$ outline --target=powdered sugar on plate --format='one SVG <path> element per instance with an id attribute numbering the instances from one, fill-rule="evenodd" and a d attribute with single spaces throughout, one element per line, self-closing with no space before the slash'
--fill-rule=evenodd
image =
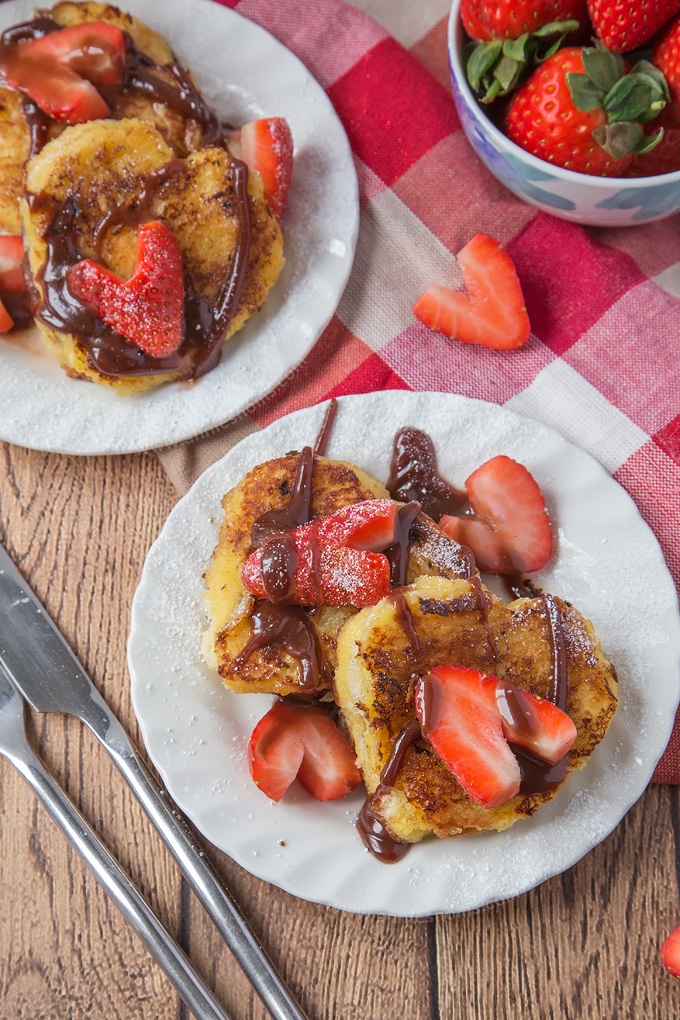
<path id="1" fill-rule="evenodd" d="M 618 667 L 620 703 L 609 732 L 584 771 L 573 775 L 556 799 L 506 832 L 418 843 L 400 865 L 379 864 L 363 848 L 353 824 L 363 798 L 359 791 L 340 801 L 320 805 L 295 785 L 279 805 L 271 802 L 256 789 L 249 776 L 245 752 L 250 733 L 271 702 L 267 695 L 232 695 L 202 661 L 200 648 L 203 628 L 202 575 L 216 541 L 221 516 L 220 497 L 257 464 L 313 442 L 324 416 L 325 405 L 299 411 L 246 438 L 206 472 L 175 508 L 149 554 L 133 605 L 129 657 L 134 705 L 147 749 L 173 797 L 206 837 L 252 873 L 306 899 L 353 911 L 413 916 L 462 911 L 519 894 L 571 866 L 612 830 L 645 788 L 670 734 L 680 689 L 680 628 L 675 590 L 658 545 L 630 498 L 594 459 L 542 425 L 494 405 L 448 394 L 389 392 L 342 398 L 326 455 L 351 461 L 384 481 L 388 473 L 393 436 L 402 425 L 425 429 L 435 442 L 441 473 L 457 487 L 482 462 L 502 452 L 526 464 L 544 493 L 557 535 L 554 555 L 535 583 L 571 602 L 593 622 L 606 655 Z"/>

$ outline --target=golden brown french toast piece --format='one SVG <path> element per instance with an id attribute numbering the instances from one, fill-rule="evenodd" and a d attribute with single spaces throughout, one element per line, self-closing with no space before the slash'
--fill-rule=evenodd
<path id="1" fill-rule="evenodd" d="M 40 298 L 47 298 L 43 275 L 50 243 L 69 203 L 76 205 L 70 228 L 74 247 L 73 262 L 92 257 L 123 280 L 134 273 L 137 254 L 137 224 L 142 219 L 163 219 L 168 223 L 181 249 L 185 280 L 190 280 L 196 293 L 212 307 L 229 270 L 238 243 L 239 217 L 235 195 L 234 162 L 222 147 L 208 147 L 179 160 L 152 124 L 138 120 L 101 120 L 69 127 L 28 163 L 26 178 L 27 197 L 21 200 L 23 232 L 31 272 Z M 282 233 L 265 200 L 260 175 L 248 173 L 247 186 L 251 225 L 251 239 L 246 282 L 225 336 L 232 336 L 262 304 L 284 265 Z M 83 338 L 37 320 L 43 337 L 68 374 L 111 386 L 124 395 L 141 392 L 167 381 L 184 377 L 184 368 L 165 374 L 113 376 L 99 372 L 89 359 Z M 109 213 L 119 214 L 102 233 L 101 224 Z M 170 168 L 162 184 L 153 184 L 154 175 L 164 174 Z M 144 206 L 144 195 L 151 187 L 153 200 Z"/>
<path id="2" fill-rule="evenodd" d="M 240 483 L 226 494 L 222 501 L 224 516 L 217 544 L 205 575 L 208 590 L 206 595 L 210 624 L 205 638 L 204 653 L 210 666 L 218 670 L 226 686 L 237 692 L 298 693 L 304 686 L 298 661 L 278 645 L 271 645 L 254 652 L 246 661 L 236 662 L 252 634 L 251 617 L 257 601 L 246 591 L 241 579 L 244 563 L 252 551 L 251 530 L 253 523 L 266 512 L 286 507 L 291 499 L 300 457 L 297 452 L 266 462 L 252 469 Z M 311 509 L 313 518 L 325 516 L 347 505 L 375 497 L 390 498 L 383 485 L 353 465 L 315 457 L 313 474 Z M 355 610 L 351 607 L 312 607 L 302 610 L 312 622 L 322 646 L 326 665 L 326 687 L 330 681 L 335 663 L 335 643 L 338 629 Z"/>
<path id="3" fill-rule="evenodd" d="M 549 693 L 553 667 L 547 613 L 542 599 L 521 599 L 507 605 L 487 591 L 486 624 L 477 593 L 470 581 L 421 576 L 404 592 L 420 647 L 415 650 L 393 600 L 389 596 L 374 607 L 361 610 L 345 623 L 338 636 L 335 693 L 370 795 L 378 786 L 381 772 L 404 725 L 415 717 L 414 696 L 415 681 L 438 665 L 448 664 L 478 669 L 514 683 L 518 687 L 544 699 Z M 402 842 L 416 842 L 432 832 L 443 838 L 486 829 L 503 830 L 554 797 L 558 788 L 530 795 L 522 793 L 499 807 L 487 809 L 473 801 L 458 784 L 455 777 L 424 738 L 409 748 L 393 788 L 378 798 L 377 811 L 391 833 Z M 616 670 L 604 657 L 591 624 L 572 606 L 556 598 L 564 631 L 568 679 L 567 711 L 577 727 L 577 737 L 568 757 L 568 772 L 583 767 L 606 732 L 616 707 Z"/>

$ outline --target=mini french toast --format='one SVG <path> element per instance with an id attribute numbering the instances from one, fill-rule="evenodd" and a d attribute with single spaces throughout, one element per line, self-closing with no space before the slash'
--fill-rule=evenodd
<path id="1" fill-rule="evenodd" d="M 216 146 L 200 149 L 180 161 L 151 123 L 138 120 L 104 120 L 70 126 L 29 161 L 21 207 L 25 247 L 35 290 L 36 320 L 43 337 L 68 374 L 113 386 L 122 394 L 137 393 L 170 380 L 192 378 L 204 372 L 218 360 L 222 340 L 232 335 L 263 302 L 283 267 L 281 231 L 264 198 L 261 179 Z M 135 274 L 142 251 L 139 227 L 150 220 L 168 227 L 167 248 L 179 248 L 179 267 L 166 256 L 166 250 L 155 251 L 151 273 L 161 274 L 166 261 L 171 268 L 158 278 L 155 297 L 143 291 L 137 313 L 127 325 L 112 317 L 119 306 L 123 316 L 135 296 Z M 163 338 L 165 306 L 158 308 L 156 322 L 149 317 L 168 290 L 184 290 L 184 309 L 174 316 L 180 325 L 173 349 L 153 347 Z M 92 307 L 104 283 L 111 284 L 109 329 Z M 86 265 L 94 281 L 90 294 L 83 276 L 74 281 L 73 270 Z"/>
<path id="2" fill-rule="evenodd" d="M 340 626 L 355 610 L 350 607 L 312 606 L 297 611 L 300 647 L 298 656 L 276 641 L 255 648 L 247 657 L 243 654 L 253 635 L 254 626 L 263 606 L 245 587 L 242 577 L 244 567 L 254 548 L 252 526 L 266 514 L 284 509 L 291 502 L 300 468 L 301 454 L 291 453 L 283 457 L 258 465 L 222 499 L 224 515 L 217 544 L 205 575 L 210 625 L 205 637 L 204 652 L 207 662 L 218 671 L 227 687 L 237 692 L 299 693 L 308 687 L 308 669 L 313 669 L 319 686 L 329 689 L 335 665 L 335 640 Z M 341 508 L 375 497 L 388 497 L 384 486 L 355 466 L 315 456 L 311 486 L 310 514 L 312 518 L 324 517 Z"/>
<path id="3" fill-rule="evenodd" d="M 393 838 L 402 843 L 416 842 L 431 833 L 444 838 L 489 829 L 502 830 L 533 814 L 540 805 L 554 798 L 570 771 L 583 768 L 607 730 L 617 703 L 616 669 L 605 659 L 591 624 L 572 606 L 553 596 L 517 600 L 506 606 L 476 581 L 422 577 L 401 591 L 402 604 L 389 595 L 372 608 L 364 608 L 344 624 L 338 636 L 334 689 L 369 795 L 376 795 L 370 805 Z M 563 646 L 565 711 L 577 730 L 563 770 L 541 769 L 533 759 L 524 759 L 520 792 L 498 806 L 483 806 L 466 791 L 417 724 L 414 739 L 387 785 L 380 782 L 400 735 L 416 720 L 416 690 L 419 679 L 447 663 L 493 677 L 549 702 L 556 668 L 551 632 L 557 616 Z"/>
<path id="4" fill-rule="evenodd" d="M 219 363 L 222 342 L 243 326 L 250 315 L 261 308 L 284 263 L 280 226 L 292 173 L 293 143 L 286 119 L 270 116 L 236 128 L 222 122 L 205 102 L 190 70 L 176 63 L 170 47 L 160 35 L 111 4 L 88 2 L 64 2 L 3 33 L 0 49 L 0 333 L 25 324 L 29 313 L 67 374 L 112 387 L 122 396 L 140 393 L 167 381 L 196 379 Z M 27 295 L 19 302 L 7 274 L 21 268 L 22 258 L 5 238 L 21 230 L 24 239 Z M 20 304 L 21 320 L 13 311 Z"/>

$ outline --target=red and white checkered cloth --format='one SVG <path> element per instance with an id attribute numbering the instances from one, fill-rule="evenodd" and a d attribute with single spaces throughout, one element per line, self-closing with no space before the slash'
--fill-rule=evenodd
<path id="1" fill-rule="evenodd" d="M 300 57 L 327 92 L 348 133 L 359 177 L 362 213 L 356 260 L 346 291 L 331 322 L 301 366 L 273 392 L 219 432 L 159 454 L 172 480 L 182 490 L 209 463 L 245 435 L 293 410 L 335 395 L 397 389 L 448 391 L 502 404 L 543 422 L 592 454 L 630 494 L 659 540 L 677 586 L 680 582 L 680 217 L 625 229 L 587 229 L 538 212 L 511 195 L 480 163 L 464 138 L 449 89 L 446 48 L 446 10 L 431 24 L 436 0 L 400 4 L 399 18 L 410 19 L 407 50 L 363 12 L 338 0 L 218 0 L 264 27 Z M 421 326 L 412 315 L 412 302 L 433 282 L 456 287 L 462 280 L 454 255 L 480 229 L 502 241 L 513 258 L 521 280 L 532 325 L 532 337 L 522 350 L 503 353 L 451 342 Z M 672 740 L 654 775 L 656 782 L 680 782 L 680 719 L 676 719 Z M 428 22 L 421 38 L 416 27 L 423 10 Z"/>

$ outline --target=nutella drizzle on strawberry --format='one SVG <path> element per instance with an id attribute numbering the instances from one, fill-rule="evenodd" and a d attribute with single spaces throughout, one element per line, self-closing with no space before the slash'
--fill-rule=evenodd
<path id="1" fill-rule="evenodd" d="M 385 553 L 390 563 L 390 577 L 392 585 L 396 587 L 401 587 L 406 585 L 411 534 L 411 529 L 418 515 L 421 511 L 421 506 L 416 500 L 407 503 L 398 510 L 395 525 L 395 542 Z"/>

